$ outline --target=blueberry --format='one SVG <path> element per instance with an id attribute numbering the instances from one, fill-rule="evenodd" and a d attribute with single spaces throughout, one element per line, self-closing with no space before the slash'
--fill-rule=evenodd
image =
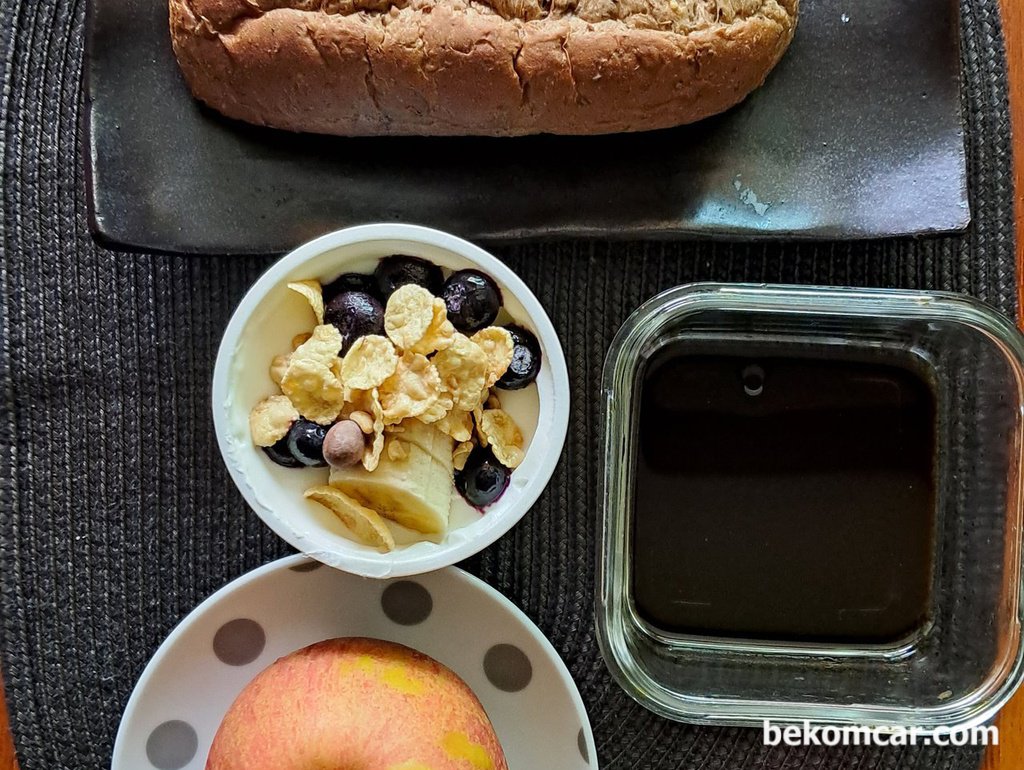
<path id="1" fill-rule="evenodd" d="M 379 299 L 376 279 L 372 274 L 350 273 L 345 273 L 323 287 L 323 295 L 325 302 L 329 302 L 340 294 L 349 291 L 356 291 L 365 293 Z"/>
<path id="2" fill-rule="evenodd" d="M 443 282 L 443 274 L 440 268 L 427 260 L 415 257 L 400 255 L 394 255 L 381 259 L 375 271 L 375 276 L 380 293 L 385 299 L 401 286 L 411 283 L 424 287 L 434 295 L 439 297 Z"/>
<path id="3" fill-rule="evenodd" d="M 512 361 L 503 376 L 495 383 L 498 387 L 507 390 L 517 390 L 525 387 L 534 381 L 539 374 L 542 356 L 539 342 L 532 332 L 518 326 L 507 326 L 507 331 L 511 334 L 514 346 Z"/>
<path id="4" fill-rule="evenodd" d="M 330 426 L 324 426 L 301 418 L 293 424 L 286 437 L 287 445 L 290 454 L 300 463 L 305 466 L 327 466 L 323 453 L 323 443 Z"/>
<path id="5" fill-rule="evenodd" d="M 263 447 L 263 450 L 270 459 L 275 463 L 284 467 L 291 468 L 303 467 L 302 465 L 292 454 L 289 448 L 287 435 L 273 445 L 267 447 Z"/>
<path id="6" fill-rule="evenodd" d="M 508 486 L 512 471 L 500 463 L 494 456 L 491 449 L 478 446 L 470 454 L 462 471 L 455 472 L 455 486 L 466 501 L 474 507 L 481 510 L 499 499 Z"/>
<path id="7" fill-rule="evenodd" d="M 471 334 L 490 325 L 495 320 L 502 304 L 502 298 L 500 290 L 494 281 L 484 273 L 474 270 L 461 270 L 452 274 L 445 283 L 441 295 L 445 302 L 449 319 L 457 330 L 467 334 Z"/>
<path id="8" fill-rule="evenodd" d="M 343 343 L 340 354 L 344 355 L 355 341 L 363 336 L 371 334 L 384 335 L 384 308 L 379 300 L 367 293 L 356 291 L 345 291 L 326 304 L 324 316 L 325 323 L 333 324 L 341 334 Z"/>

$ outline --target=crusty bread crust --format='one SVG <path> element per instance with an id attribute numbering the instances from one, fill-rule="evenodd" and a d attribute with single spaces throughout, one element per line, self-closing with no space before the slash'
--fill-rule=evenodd
<path id="1" fill-rule="evenodd" d="M 172 41 L 183 74 L 196 97 L 229 117 L 284 129 L 343 135 L 454 135 L 595 134 L 656 129 L 692 122 L 730 108 L 759 86 L 787 49 L 796 26 L 798 0 L 557 0 L 545 7 L 534 0 L 328 0 L 169 0 Z"/>

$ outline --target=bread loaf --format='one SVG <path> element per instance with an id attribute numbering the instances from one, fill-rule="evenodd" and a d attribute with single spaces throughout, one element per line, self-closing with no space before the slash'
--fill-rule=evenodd
<path id="1" fill-rule="evenodd" d="M 452 135 L 595 134 L 656 129 L 692 122 L 734 106 L 761 84 L 787 48 L 795 28 L 799 0 L 170 0 L 170 24 L 174 50 L 193 95 L 229 117 L 284 129 L 342 135 Z"/>

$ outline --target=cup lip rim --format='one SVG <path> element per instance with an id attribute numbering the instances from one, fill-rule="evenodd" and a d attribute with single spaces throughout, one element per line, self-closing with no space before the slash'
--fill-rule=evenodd
<path id="1" fill-rule="evenodd" d="M 988 722 L 1024 681 L 1024 645 L 1021 637 L 1024 579 L 1021 569 L 1022 512 L 1019 503 L 1015 514 L 1016 547 L 1003 560 L 1011 575 L 1005 583 L 1014 588 L 1013 607 L 1003 615 L 1010 627 L 1010 640 L 1004 653 L 993 657 L 986 677 L 977 687 L 930 708 L 904 708 L 868 703 L 845 707 L 818 702 L 798 703 L 739 697 L 717 698 L 675 689 L 659 680 L 635 657 L 625 629 L 630 624 L 623 603 L 626 596 L 613 585 L 616 575 L 629 568 L 615 541 L 615 529 L 628 514 L 617 509 L 619 483 L 613 479 L 611 459 L 631 440 L 621 425 L 609 424 L 608 405 L 614 403 L 620 414 L 624 408 L 622 393 L 626 367 L 632 371 L 646 345 L 654 344 L 670 322 L 705 310 L 819 312 L 841 316 L 876 316 L 888 310 L 892 318 L 941 318 L 971 327 L 991 338 L 1018 372 L 1024 371 L 1024 335 L 1011 320 L 987 303 L 967 295 L 942 291 L 774 284 L 695 282 L 670 288 L 643 303 L 622 324 L 609 347 L 602 373 L 604 435 L 601 470 L 598 475 L 600 504 L 595 577 L 595 627 L 598 644 L 611 676 L 629 696 L 651 711 L 669 719 L 707 725 L 761 726 L 766 719 L 780 725 L 821 724 L 861 724 L 883 729 L 914 727 L 924 735 L 944 730 L 966 729 Z M 811 646 L 810 654 L 822 653 Z M 774 645 L 785 655 L 784 646 Z"/>
<path id="2" fill-rule="evenodd" d="M 331 231 L 299 246 L 274 262 L 252 285 L 235 308 L 221 338 L 214 367 L 211 400 L 218 449 L 232 479 L 249 507 L 279 536 L 302 553 L 329 566 L 366 577 L 379 578 L 407 577 L 448 567 L 483 550 L 511 530 L 534 504 L 549 483 L 561 456 L 568 431 L 571 394 L 565 357 L 558 334 L 542 305 L 530 289 L 510 267 L 480 247 L 453 234 L 413 224 L 395 223 L 374 223 Z M 402 556 L 401 549 L 387 553 L 342 551 L 294 529 L 279 514 L 259 500 L 246 473 L 232 459 L 228 405 L 231 394 L 231 368 L 238 341 L 260 303 L 298 267 L 332 249 L 385 241 L 404 241 L 443 250 L 478 267 L 490 275 L 524 307 L 525 319 L 532 325 L 543 348 L 542 367 L 549 371 L 553 398 L 541 400 L 538 412 L 538 426 L 545 426 L 544 441 L 532 443 L 527 452 L 543 450 L 528 482 L 517 490 L 517 498 L 502 511 L 502 518 L 459 542 L 439 544 L 414 556 Z"/>

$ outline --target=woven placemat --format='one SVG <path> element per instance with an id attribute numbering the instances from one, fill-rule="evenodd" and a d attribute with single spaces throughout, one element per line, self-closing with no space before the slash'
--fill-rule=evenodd
<path id="1" fill-rule="evenodd" d="M 108 767 L 118 720 L 136 678 L 165 635 L 197 602 L 242 573 L 289 550 L 249 512 L 221 466 L 210 420 L 209 389 L 215 349 L 233 305 L 268 263 L 267 259 L 189 258 L 115 253 L 95 247 L 87 232 L 81 160 L 83 0 L 1 0 L 0 17 L 3 116 L 2 253 L 0 281 L 0 654 L 22 770 Z M 963 0 L 964 93 L 973 226 L 963 237 L 850 244 L 769 245 L 598 243 L 532 245 L 498 251 L 526 280 L 549 311 L 566 347 L 574 400 L 566 452 L 545 496 L 514 531 L 465 566 L 510 596 L 547 634 L 569 665 L 592 716 L 602 768 L 735 770 L 750 768 L 857 770 L 977 767 L 979 749 L 765 748 L 757 730 L 701 728 L 662 721 L 628 699 L 610 680 L 596 646 L 592 617 L 598 467 L 594 449 L 601 422 L 597 391 L 604 354 L 616 328 L 641 301 L 674 284 L 702 279 L 770 281 L 948 289 L 977 295 L 1011 315 L 1016 310 L 1009 128 L 998 0 Z"/>

